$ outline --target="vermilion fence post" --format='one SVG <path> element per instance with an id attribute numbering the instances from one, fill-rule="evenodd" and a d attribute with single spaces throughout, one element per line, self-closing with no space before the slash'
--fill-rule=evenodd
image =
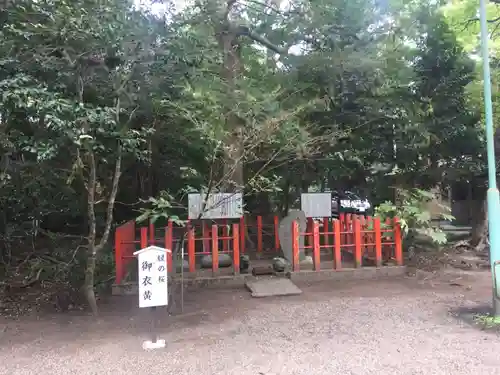
<path id="1" fill-rule="evenodd" d="M 115 284 L 120 284 L 124 275 L 123 258 L 122 246 L 122 241 L 121 237 L 122 231 L 120 227 L 118 227 L 115 232 Z"/>
<path id="2" fill-rule="evenodd" d="M 376 266 L 379 267 L 382 265 L 382 240 L 381 227 L 381 223 L 380 218 L 376 217 L 373 221 L 374 225 L 375 237 L 375 252 Z"/>
<path id="3" fill-rule="evenodd" d="M 190 272 L 194 273 L 196 269 L 195 256 L 195 236 L 194 229 L 191 225 L 188 227 L 187 238 L 187 249 L 188 253 L 189 271 Z"/>
<path id="4" fill-rule="evenodd" d="M 370 216 L 369 215 L 366 219 L 366 230 L 370 231 L 369 232 L 366 236 L 366 243 L 368 243 L 371 245 L 367 246 L 370 250 L 370 252 L 373 252 L 374 248 L 374 246 L 373 244 L 375 240 L 375 237 L 373 231 L 374 231 L 373 218 Z"/>
<path id="5" fill-rule="evenodd" d="M 296 272 L 300 270 L 299 261 L 299 235 L 300 237 L 299 227 L 297 221 L 293 221 L 292 224 L 292 247 L 293 271 Z"/>
<path id="6" fill-rule="evenodd" d="M 395 251 L 395 256 L 396 264 L 400 266 L 403 265 L 402 241 L 402 239 L 401 226 L 398 218 L 394 218 L 393 223 L 394 228 L 393 231 L 394 235 Z"/>
<path id="7" fill-rule="evenodd" d="M 212 271 L 215 275 L 218 271 L 219 267 L 219 260 L 218 239 L 218 226 L 216 225 L 212 225 L 211 233 L 212 247 Z"/>
<path id="8" fill-rule="evenodd" d="M 240 226 L 239 230 L 240 238 L 240 250 L 243 255 L 245 252 L 245 232 L 246 234 L 245 225 L 245 219 L 243 215 L 240 219 Z"/>
<path id="9" fill-rule="evenodd" d="M 329 245 L 329 236 L 328 231 L 329 233 L 329 219 L 328 217 L 324 217 L 323 220 L 323 230 L 324 236 L 323 234 L 324 241 L 324 245 L 327 246 Z"/>
<path id="10" fill-rule="evenodd" d="M 209 251 L 210 247 L 210 228 L 206 221 L 202 221 L 202 236 L 203 250 L 204 252 Z"/>
<path id="11" fill-rule="evenodd" d="M 168 272 L 172 272 L 173 270 L 172 254 L 173 250 L 173 221 L 169 220 L 166 228 L 165 229 L 165 248 L 171 252 L 167 252 L 167 264 Z"/>
<path id="12" fill-rule="evenodd" d="M 361 242 L 362 248 L 366 249 L 366 244 L 368 243 L 367 239 L 366 226 L 366 220 L 365 216 L 360 215 L 356 215 L 357 219 L 359 219 L 361 227 L 361 234 L 362 232 L 361 238 Z"/>
<path id="13" fill-rule="evenodd" d="M 347 224 L 349 235 L 349 243 L 351 246 L 354 242 L 355 241 L 354 236 L 354 219 L 352 214 L 347 214 Z"/>
<path id="14" fill-rule="evenodd" d="M 227 252 L 229 247 L 229 239 L 226 238 L 229 236 L 229 231 L 227 219 L 223 219 L 222 222 L 223 227 L 222 230 L 222 236 L 223 238 L 222 243 L 223 247 L 223 251 Z"/>
<path id="15" fill-rule="evenodd" d="M 354 233 L 354 251 L 355 267 L 360 267 L 362 262 L 361 245 L 361 224 L 358 218 L 353 221 Z"/>
<path id="16" fill-rule="evenodd" d="M 153 223 L 151 222 L 150 221 L 149 228 L 149 244 L 151 245 L 155 245 L 155 227 Z"/>
<path id="17" fill-rule="evenodd" d="M 320 261 L 320 243 L 319 224 L 316 222 L 314 222 L 313 227 L 313 252 L 314 270 L 318 272 L 321 268 Z"/>
<path id="18" fill-rule="evenodd" d="M 347 238 L 346 243 L 350 245 L 352 245 L 354 242 L 354 230 L 352 214 L 347 214 L 346 217 L 346 224 Z"/>
<path id="19" fill-rule="evenodd" d="M 334 269 L 340 269 L 341 267 L 341 222 L 338 220 L 334 220 L 333 224 L 334 232 L 334 266 L 333 264 Z"/>
<path id="20" fill-rule="evenodd" d="M 339 215 L 339 221 L 341 233 L 345 231 L 345 215 L 346 214 L 342 213 L 340 214 Z M 342 234 L 340 239 L 340 243 L 343 244 L 347 243 L 346 242 L 346 238 L 345 234 Z"/>
<path id="21" fill-rule="evenodd" d="M 275 250 L 278 251 L 280 250 L 279 235 L 279 218 L 278 216 L 274 216 L 274 234 L 275 246 Z"/>
<path id="22" fill-rule="evenodd" d="M 240 261 L 239 240 L 239 225 L 237 224 L 233 224 L 232 229 L 233 227 L 233 262 L 234 274 L 236 275 L 240 273 Z"/>
<path id="23" fill-rule="evenodd" d="M 142 250 L 148 246 L 148 228 L 146 227 L 141 227 L 140 232 L 140 246 Z"/>
<path id="24" fill-rule="evenodd" d="M 308 217 L 307 220 L 307 224 L 306 233 L 308 234 L 304 234 L 306 241 L 303 242 L 306 244 L 308 245 L 306 246 L 312 246 L 313 242 L 313 227 L 314 221 L 312 217 Z"/>
<path id="25" fill-rule="evenodd" d="M 262 227 L 262 216 L 258 215 L 260 216 L 257 216 L 257 250 L 258 252 L 262 252 L 263 251 L 262 232 L 263 228 Z"/>

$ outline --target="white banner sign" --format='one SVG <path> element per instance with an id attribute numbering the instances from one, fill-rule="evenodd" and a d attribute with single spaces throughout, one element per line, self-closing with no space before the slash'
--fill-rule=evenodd
<path id="1" fill-rule="evenodd" d="M 188 219 L 220 219 L 239 218 L 243 216 L 243 201 L 241 193 L 223 193 L 209 194 L 204 208 L 203 205 L 203 201 L 207 196 L 204 194 L 194 193 L 188 195 Z"/>
<path id="2" fill-rule="evenodd" d="M 332 197 L 331 193 L 301 193 L 301 210 L 305 213 L 306 217 L 331 217 L 332 213 Z"/>
<path id="3" fill-rule="evenodd" d="M 168 305 L 168 281 L 167 254 L 170 250 L 155 246 L 150 246 L 134 253 L 138 258 L 139 308 L 162 306 Z"/>

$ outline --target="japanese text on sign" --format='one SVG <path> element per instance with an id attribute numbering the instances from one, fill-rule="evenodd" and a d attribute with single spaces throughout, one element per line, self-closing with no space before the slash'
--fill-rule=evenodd
<path id="1" fill-rule="evenodd" d="M 209 194 L 207 197 L 204 195 L 196 193 L 192 193 L 188 195 L 188 215 L 189 219 L 199 219 L 197 218 L 210 219 L 239 218 L 243 216 L 243 202 L 241 193 L 221 193 Z M 205 203 L 203 200 L 207 198 Z"/>
<path id="2" fill-rule="evenodd" d="M 135 253 L 138 257 L 139 307 L 151 307 L 168 305 L 168 291 L 167 274 L 166 249 L 154 246 L 151 246 Z"/>

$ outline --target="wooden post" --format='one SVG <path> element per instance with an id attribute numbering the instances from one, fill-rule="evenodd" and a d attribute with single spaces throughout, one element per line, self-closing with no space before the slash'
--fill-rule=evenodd
<path id="1" fill-rule="evenodd" d="M 375 237 L 373 233 L 374 229 L 373 218 L 370 216 L 369 215 L 366 219 L 366 229 L 370 232 L 366 234 L 366 242 L 370 244 L 369 246 L 367 246 L 370 250 L 371 253 L 373 253 L 374 247 L 374 245 L 372 245 L 374 243 L 375 239 Z"/>
<path id="2" fill-rule="evenodd" d="M 394 218 L 393 223 L 394 228 L 393 231 L 395 247 L 395 256 L 396 264 L 399 266 L 403 265 L 402 241 L 402 239 L 401 226 L 398 218 Z"/>
<path id="3" fill-rule="evenodd" d="M 148 228 L 146 227 L 141 227 L 140 232 L 140 246 L 142 250 L 148 246 Z"/>
<path id="4" fill-rule="evenodd" d="M 206 221 L 204 220 L 202 220 L 202 238 L 203 248 L 203 252 L 209 251 L 210 247 L 210 229 Z"/>
<path id="5" fill-rule="evenodd" d="M 195 238 L 194 229 L 191 225 L 188 227 L 187 244 L 188 257 L 189 267 L 189 272 L 194 273 L 196 269 L 195 256 Z"/>
<path id="6" fill-rule="evenodd" d="M 115 232 L 115 284 L 120 284 L 123 277 L 124 277 L 123 256 L 122 246 L 121 231 L 121 227 L 118 227 Z"/>
<path id="7" fill-rule="evenodd" d="M 320 271 L 321 267 L 320 262 L 320 241 L 319 228 L 319 224 L 316 222 L 314 222 L 313 227 L 313 252 L 314 270 L 316 271 Z"/>
<path id="8" fill-rule="evenodd" d="M 362 262 L 361 240 L 361 227 L 359 219 L 355 219 L 353 222 L 354 234 L 354 255 L 355 265 L 354 265 L 356 268 L 361 266 Z"/>
<path id="9" fill-rule="evenodd" d="M 340 214 L 339 215 L 340 231 L 343 232 L 345 231 L 345 215 L 346 214 L 342 213 Z M 341 244 L 345 244 L 346 242 L 346 238 L 345 234 L 342 234 L 341 237 Z"/>
<path id="10" fill-rule="evenodd" d="M 354 243 L 354 228 L 352 220 L 352 214 L 347 214 L 346 217 L 346 223 L 345 221 L 347 235 L 346 236 L 346 244 L 351 245 Z"/>
<path id="11" fill-rule="evenodd" d="M 306 234 L 302 234 L 306 237 L 305 238 L 304 244 L 308 246 L 312 246 L 313 244 L 313 227 L 314 221 L 312 217 L 308 217 L 307 220 L 306 230 Z"/>
<path id="12" fill-rule="evenodd" d="M 279 236 L 279 218 L 278 216 L 274 216 L 274 231 L 275 249 L 278 253 L 280 249 Z"/>
<path id="13" fill-rule="evenodd" d="M 357 215 L 356 218 L 360 221 L 361 235 L 361 244 L 363 249 L 366 249 L 366 243 L 368 243 L 367 239 L 366 226 L 366 222 L 365 217 L 361 215 Z"/>
<path id="14" fill-rule="evenodd" d="M 381 267 L 382 263 L 382 244 L 381 223 L 380 218 L 376 217 L 373 222 L 374 223 L 375 239 L 375 253 L 376 265 L 377 267 Z"/>
<path id="15" fill-rule="evenodd" d="M 300 235 L 298 223 L 297 221 L 293 221 L 292 224 L 292 247 L 293 271 L 296 272 L 300 270 L 299 261 L 299 235 Z"/>
<path id="16" fill-rule="evenodd" d="M 333 224 L 334 230 L 334 266 L 333 264 L 334 269 L 341 269 L 341 222 L 338 220 L 334 220 Z"/>
<path id="17" fill-rule="evenodd" d="M 222 234 L 223 240 L 222 238 L 223 251 L 226 252 L 228 251 L 229 247 L 229 239 L 227 238 L 229 235 L 228 224 L 227 219 L 223 219 L 222 222 L 223 227 L 222 230 Z"/>
<path id="18" fill-rule="evenodd" d="M 218 226 L 216 225 L 212 225 L 211 232 L 211 237 L 212 247 L 211 251 L 212 253 L 212 271 L 214 275 L 218 273 L 219 265 L 219 260 L 218 239 Z"/>
<path id="19" fill-rule="evenodd" d="M 234 275 L 238 275 L 240 272 L 240 261 L 239 240 L 239 224 L 233 224 L 232 229 L 233 227 L 233 266 L 234 270 L 233 271 Z"/>
<path id="20" fill-rule="evenodd" d="M 173 260 L 172 254 L 173 250 L 173 222 L 169 219 L 168 222 L 166 229 L 165 227 L 165 248 L 171 252 L 167 252 L 167 264 L 168 272 L 173 272 L 173 264 L 172 260 Z"/>
<path id="21" fill-rule="evenodd" d="M 149 226 L 149 244 L 151 245 L 155 245 L 155 228 L 154 224 L 150 221 Z"/>
<path id="22" fill-rule="evenodd" d="M 262 232 L 263 228 L 262 227 L 262 216 L 258 215 L 260 216 L 257 216 L 257 252 L 261 252 L 263 251 Z"/>
<path id="23" fill-rule="evenodd" d="M 240 250 L 243 255 L 245 252 L 245 232 L 246 234 L 245 227 L 245 219 L 243 215 L 240 219 L 240 226 L 239 230 L 240 238 Z"/>
<path id="24" fill-rule="evenodd" d="M 323 232 L 324 244 L 327 248 L 329 245 L 329 233 L 328 235 L 329 229 L 329 220 L 331 220 L 327 217 L 324 217 L 323 220 Z"/>

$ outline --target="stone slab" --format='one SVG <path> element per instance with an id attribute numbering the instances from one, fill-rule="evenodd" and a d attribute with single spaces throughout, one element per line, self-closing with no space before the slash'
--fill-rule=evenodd
<path id="1" fill-rule="evenodd" d="M 287 278 L 265 277 L 247 281 L 245 285 L 251 292 L 253 297 L 258 298 L 275 296 L 298 295 L 302 293 L 302 292 L 291 280 Z"/>

